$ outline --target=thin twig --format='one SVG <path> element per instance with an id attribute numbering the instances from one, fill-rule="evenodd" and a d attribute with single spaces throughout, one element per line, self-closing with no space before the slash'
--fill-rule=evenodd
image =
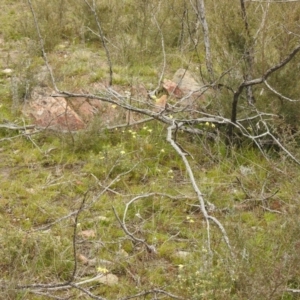
<path id="1" fill-rule="evenodd" d="M 141 243 L 146 246 L 147 249 L 149 253 L 157 253 L 157 251 L 154 245 L 149 245 L 145 240 L 141 239 L 140 239 L 136 237 L 128 230 L 126 225 L 124 221 L 122 222 L 119 217 L 114 207 L 112 207 L 114 213 L 120 225 L 123 230 L 132 240 L 136 242 Z"/>
<path id="2" fill-rule="evenodd" d="M 182 300 L 185 298 L 180 297 L 165 291 L 166 290 L 158 289 L 151 289 L 153 290 L 148 290 L 137 294 L 135 295 L 130 296 L 119 299 L 120 300 L 127 300 L 136 298 L 141 297 L 146 298 L 144 297 L 150 294 L 161 294 L 165 295 L 174 299 L 178 299 Z M 157 299 L 156 297 L 152 299 Z"/>
<path id="3" fill-rule="evenodd" d="M 84 193 L 84 195 L 80 206 L 75 216 L 74 226 L 72 243 L 73 251 L 74 264 L 73 271 L 68 281 L 68 283 L 70 283 L 74 281 L 77 269 L 77 256 L 76 251 L 77 253 L 76 244 L 77 234 L 78 222 L 79 214 L 83 211 L 85 203 L 87 199 L 88 191 Z"/>
<path id="4" fill-rule="evenodd" d="M 86 0 L 84 0 L 84 1 L 90 9 L 94 16 L 94 18 L 96 22 L 99 33 L 100 39 L 105 50 L 106 55 L 109 68 L 109 86 L 111 86 L 113 82 L 113 74 L 112 63 L 109 50 L 107 46 L 106 41 L 100 21 L 97 13 L 96 8 L 95 0 L 93 0 L 93 4 L 92 5 Z"/>
<path id="5" fill-rule="evenodd" d="M 164 76 L 166 65 L 166 54 L 165 47 L 164 36 L 161 28 L 156 18 L 155 14 L 153 14 L 153 18 L 156 25 L 158 29 L 161 39 L 161 43 L 163 58 L 163 65 L 160 76 L 157 87 L 156 88 L 153 93 L 155 94 L 155 93 L 161 86 L 162 81 Z"/>
<path id="6" fill-rule="evenodd" d="M 42 53 L 43 58 L 47 68 L 50 75 L 51 79 L 54 89 L 58 92 L 59 90 L 56 85 L 56 84 L 52 69 L 48 61 L 47 55 L 45 50 L 43 37 L 42 37 L 40 29 L 35 12 L 32 5 L 31 0 L 27 0 L 32 14 L 36 30 L 38 35 L 40 46 Z"/>

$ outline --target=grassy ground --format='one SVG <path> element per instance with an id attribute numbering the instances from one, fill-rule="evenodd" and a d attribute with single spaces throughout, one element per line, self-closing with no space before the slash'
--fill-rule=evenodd
<path id="1" fill-rule="evenodd" d="M 212 143 L 203 137 L 179 136 L 179 141 L 194 157 L 189 159 L 197 182 L 206 200 L 214 204 L 216 208 L 210 213 L 224 225 L 232 247 L 232 257 L 218 228 L 212 223 L 209 230 L 212 255 L 207 250 L 207 228 L 183 162 L 166 141 L 166 126 L 153 122 L 125 129 L 98 131 L 102 121 L 97 119 L 89 131 L 65 134 L 48 131 L 31 134 L 0 127 L 0 243 L 1 299 L 47 299 L 51 296 L 79 299 L 90 299 L 81 290 L 69 288 L 52 290 L 19 288 L 26 285 L 63 283 L 71 279 L 76 266 L 75 282 L 82 282 L 105 272 L 117 276 L 118 284 L 104 284 L 96 280 L 81 285 L 95 295 L 115 299 L 137 294 L 142 291 L 158 288 L 186 299 L 297 299 L 296 295 L 286 292 L 287 288 L 300 289 L 299 258 L 300 234 L 299 219 L 299 168 L 285 157 L 284 153 L 271 152 L 269 161 L 254 147 L 232 149 L 230 153 L 222 141 Z M 92 45 L 67 41 L 59 43 L 48 54 L 61 88 L 76 89 L 85 88 L 98 81 L 106 80 L 104 52 L 100 52 Z M 30 54 L 36 50 L 27 39 L 18 36 L 12 28 L 18 18 L 18 4 L 6 0 L 0 18 L 7 27 L 2 29 L 1 58 L 1 69 L 12 68 L 16 76 L 22 79 L 16 92 L 20 96 L 26 96 L 27 91 L 39 81 L 34 75 L 42 69 L 43 60 Z M 20 125 L 31 122 L 24 119 L 20 112 L 21 103 L 16 103 L 11 83 L 12 74 L 0 73 L 0 123 L 13 122 Z M 146 85 L 156 85 L 157 72 L 154 66 L 138 64 L 128 68 L 120 63 L 114 67 L 118 85 L 125 89 L 135 80 Z M 144 244 L 134 241 L 123 230 L 113 210 L 134 236 L 155 247 L 157 253 L 148 251 Z M 142 296 L 138 299 L 150 299 L 152 296 Z M 76 213 L 84 201 L 84 209 Z M 51 84 L 48 77 L 43 84 Z M 293 153 L 300 154 L 296 147 Z"/>

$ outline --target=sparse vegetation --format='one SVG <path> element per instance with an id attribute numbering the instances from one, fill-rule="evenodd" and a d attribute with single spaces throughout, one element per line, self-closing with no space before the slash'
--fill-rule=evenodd
<path id="1" fill-rule="evenodd" d="M 300 2 L 246 1 L 247 19 L 242 14 L 239 1 L 206 1 L 206 17 L 209 27 L 212 70 L 207 67 L 207 49 L 199 17 L 199 1 L 139 1 L 45 0 L 19 1 L 2 0 L 0 15 L 0 142 L 0 299 L 194 299 L 298 299 L 300 291 L 300 264 L 298 252 L 300 247 L 299 206 L 299 103 L 297 99 L 300 89 L 297 73 L 299 68 L 299 18 Z M 108 126 L 104 110 L 88 124 L 87 129 L 79 131 L 57 131 L 30 126 L 33 121 L 22 114 L 22 105 L 31 99 L 31 93 L 38 86 L 50 91 L 70 93 L 89 93 L 101 98 L 124 126 Z M 170 79 L 178 68 L 190 69 L 210 91 L 204 107 L 177 109 L 177 98 L 171 97 L 168 107 L 160 113 L 155 111 L 155 100 L 166 93 L 159 77 Z M 99 88 L 109 83 L 109 62 L 106 50 L 110 55 L 112 71 L 112 88 L 119 94 L 109 94 Z M 173 123 L 179 127 L 173 132 L 180 149 L 176 150 L 167 139 L 167 131 Z M 34 10 L 44 43 L 42 48 L 30 7 Z M 52 68 L 57 90 L 45 65 L 43 50 L 47 53 L 47 62 Z M 128 110 L 138 120 L 149 116 L 147 122 L 131 125 Z M 202 208 L 193 183 L 199 187 L 205 204 Z M 99 30 L 100 21 L 107 49 L 103 47 Z M 179 151 L 183 151 L 194 177 L 194 183 L 187 165 Z M 249 87 L 255 97 L 255 104 L 249 102 Z M 88 4 L 95 5 L 98 22 Z M 279 70 L 265 74 L 281 63 Z M 141 86 L 149 95 L 139 92 Z"/>

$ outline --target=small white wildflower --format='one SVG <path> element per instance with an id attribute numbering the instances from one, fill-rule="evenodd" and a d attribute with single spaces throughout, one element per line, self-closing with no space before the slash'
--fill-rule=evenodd
<path id="1" fill-rule="evenodd" d="M 120 154 L 124 155 L 126 153 L 123 149 L 121 152 L 120 150 Z"/>

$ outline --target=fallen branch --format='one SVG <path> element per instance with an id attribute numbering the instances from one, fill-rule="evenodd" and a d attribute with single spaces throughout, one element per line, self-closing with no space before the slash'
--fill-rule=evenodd
<path id="1" fill-rule="evenodd" d="M 168 127 L 167 140 L 179 155 L 184 163 L 192 185 L 195 192 L 199 201 L 199 206 L 203 216 L 206 222 L 207 228 L 207 240 L 208 252 L 212 257 L 212 253 L 210 239 L 210 225 L 209 220 L 213 221 L 217 226 L 222 233 L 225 242 L 227 246 L 230 251 L 232 258 L 235 258 L 231 247 L 230 242 L 224 227 L 217 219 L 209 214 L 208 211 L 214 209 L 214 205 L 209 202 L 204 200 L 203 195 L 200 190 L 196 182 L 193 172 L 187 159 L 185 154 L 177 144 L 172 137 L 172 131 L 180 128 L 181 124 L 176 124 L 174 120 L 172 125 Z M 208 210 L 206 207 L 208 204 Z"/>

